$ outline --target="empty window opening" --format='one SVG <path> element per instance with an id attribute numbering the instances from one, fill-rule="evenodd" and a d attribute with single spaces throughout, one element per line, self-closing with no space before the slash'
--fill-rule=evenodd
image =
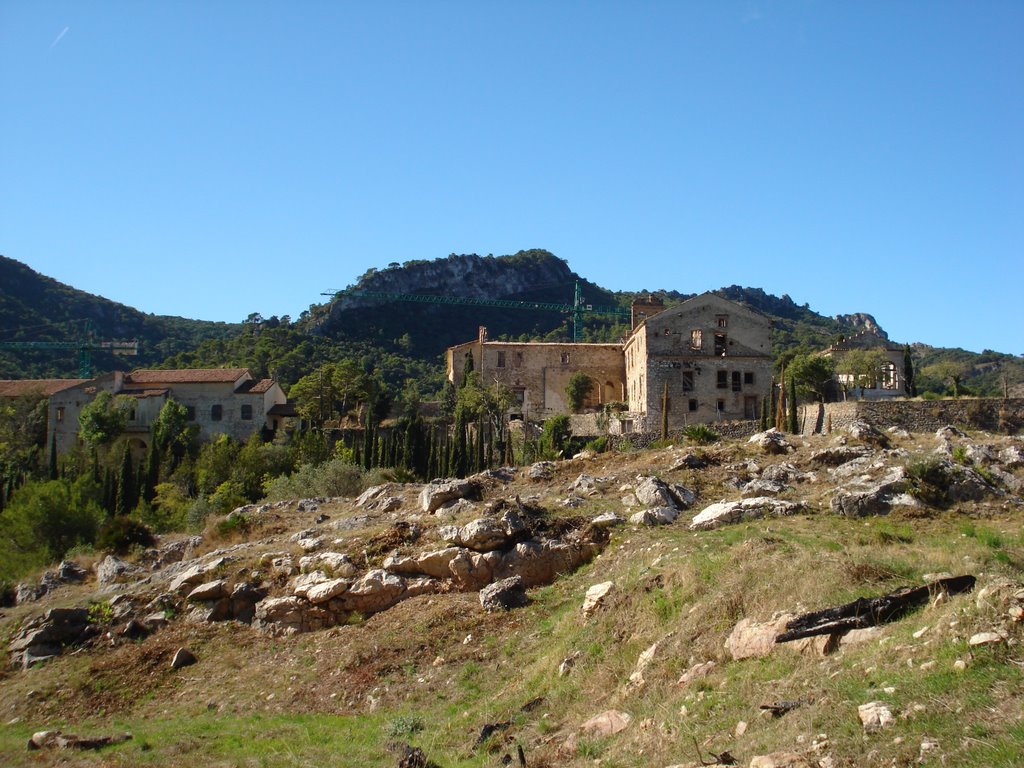
<path id="1" fill-rule="evenodd" d="M 724 328 L 728 327 L 728 315 L 717 315 L 716 318 L 716 323 L 718 328 Z"/>
<path id="2" fill-rule="evenodd" d="M 513 360 L 515 367 L 521 367 L 523 364 L 523 352 L 519 351 L 514 353 Z"/>
<path id="3" fill-rule="evenodd" d="M 56 408 L 56 422 L 64 422 L 64 415 L 65 409 L 62 405 Z"/>
<path id="4" fill-rule="evenodd" d="M 741 373 L 738 371 L 734 371 L 731 376 L 732 382 L 732 391 L 737 392 L 741 391 Z"/>
<path id="5" fill-rule="evenodd" d="M 561 352 L 561 364 L 569 364 L 570 360 L 570 352 Z"/>
<path id="6" fill-rule="evenodd" d="M 702 330 L 698 329 L 695 329 L 691 331 L 690 345 L 691 349 L 698 350 L 702 350 Z"/>
<path id="7" fill-rule="evenodd" d="M 725 401 L 720 399 L 717 402 L 717 411 L 720 413 L 724 412 L 725 408 Z"/>
<path id="8" fill-rule="evenodd" d="M 185 406 L 186 410 L 186 417 L 188 421 L 193 422 L 196 420 L 196 410 L 195 406 Z"/>
<path id="9" fill-rule="evenodd" d="M 240 416 L 242 420 L 251 420 L 253 415 L 253 406 L 250 404 L 242 404 L 240 411 Z"/>
<path id="10" fill-rule="evenodd" d="M 698 401 L 695 399 L 690 399 L 688 403 L 688 408 L 690 412 L 694 412 L 698 410 Z"/>
<path id="11" fill-rule="evenodd" d="M 506 353 L 500 350 L 497 354 L 496 368 L 506 368 Z"/>
<path id="12" fill-rule="evenodd" d="M 717 371 L 717 387 L 723 389 L 728 388 L 728 371 Z"/>
<path id="13" fill-rule="evenodd" d="M 223 417 L 223 409 L 221 404 L 216 404 L 211 406 L 211 421 L 221 421 Z"/>
<path id="14" fill-rule="evenodd" d="M 725 333 L 714 333 L 714 355 L 725 355 L 727 344 L 727 337 Z"/>
<path id="15" fill-rule="evenodd" d="M 684 392 L 694 391 L 694 371 L 682 371 L 682 387 Z"/>
<path id="16" fill-rule="evenodd" d="M 753 372 L 744 372 L 744 385 L 753 385 L 755 380 Z"/>

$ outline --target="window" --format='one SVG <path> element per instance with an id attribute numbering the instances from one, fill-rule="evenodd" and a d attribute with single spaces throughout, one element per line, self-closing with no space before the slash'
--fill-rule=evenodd
<path id="1" fill-rule="evenodd" d="M 754 372 L 744 372 L 744 385 L 753 385 L 755 380 L 754 379 Z"/>
<path id="2" fill-rule="evenodd" d="M 717 372 L 717 387 L 723 389 L 728 388 L 728 372 L 723 370 Z"/>
<path id="3" fill-rule="evenodd" d="M 690 412 L 694 412 L 698 410 L 698 401 L 695 399 L 690 399 L 688 403 L 688 408 Z"/>
<path id="4" fill-rule="evenodd" d="M 497 354 L 497 359 L 496 368 L 506 368 L 506 353 L 503 351 L 498 351 Z"/>
<path id="5" fill-rule="evenodd" d="M 251 404 L 242 404 L 240 411 L 240 416 L 242 420 L 251 420 L 253 415 L 253 408 Z"/>
<path id="6" fill-rule="evenodd" d="M 732 391 L 737 392 L 741 391 L 741 372 L 737 371 L 733 371 L 731 376 L 732 382 Z"/>
<path id="7" fill-rule="evenodd" d="M 728 325 L 728 315 L 717 315 L 716 318 L 716 323 L 717 327 L 722 328 L 726 328 Z"/>
<path id="8" fill-rule="evenodd" d="M 136 409 L 134 406 L 130 408 L 128 418 L 129 421 L 135 421 L 137 417 Z"/>
<path id="9" fill-rule="evenodd" d="M 684 392 L 694 391 L 694 371 L 682 371 L 682 388 Z"/>
<path id="10" fill-rule="evenodd" d="M 223 416 L 223 409 L 221 404 L 216 404 L 211 407 L 211 421 L 221 421 Z"/>
<path id="11" fill-rule="evenodd" d="M 690 348 L 694 350 L 702 350 L 702 329 L 695 329 L 691 331 Z"/>
<path id="12" fill-rule="evenodd" d="M 724 412 L 725 408 L 725 401 L 720 399 L 717 402 L 717 411 L 720 413 Z"/>
<path id="13" fill-rule="evenodd" d="M 726 333 L 714 333 L 714 355 L 722 356 L 726 354 L 727 338 Z"/>
<path id="14" fill-rule="evenodd" d="M 518 405 L 522 406 L 525 401 L 525 388 L 521 387 L 514 387 L 512 390 L 512 395 L 514 400 Z"/>
<path id="15" fill-rule="evenodd" d="M 188 421 L 193 422 L 196 420 L 196 411 L 195 406 L 185 406 L 186 410 L 186 416 Z"/>
<path id="16" fill-rule="evenodd" d="M 570 360 L 570 352 L 561 352 L 561 364 L 569 364 Z"/>
<path id="17" fill-rule="evenodd" d="M 56 422 L 63 422 L 64 418 L 65 408 L 62 406 L 58 406 L 56 409 Z"/>

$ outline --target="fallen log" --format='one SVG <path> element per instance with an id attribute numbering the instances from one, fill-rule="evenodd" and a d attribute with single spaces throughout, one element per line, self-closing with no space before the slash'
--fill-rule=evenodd
<path id="1" fill-rule="evenodd" d="M 976 579 L 972 574 L 941 579 L 917 588 L 906 588 L 874 598 L 860 598 L 848 604 L 800 615 L 788 622 L 785 631 L 776 637 L 776 643 L 787 642 L 813 636 L 847 632 L 854 629 L 862 629 L 895 620 L 911 609 L 926 603 L 935 595 L 942 592 L 952 595 L 970 591 L 974 588 Z"/>

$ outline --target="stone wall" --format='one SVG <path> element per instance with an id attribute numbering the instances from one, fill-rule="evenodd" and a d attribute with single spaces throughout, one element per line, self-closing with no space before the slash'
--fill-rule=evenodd
<path id="1" fill-rule="evenodd" d="M 958 399 L 928 400 L 852 401 L 824 404 L 810 404 L 799 407 L 798 422 L 803 434 L 824 433 L 830 423 L 833 431 L 845 427 L 855 420 L 862 420 L 880 427 L 896 426 L 911 432 L 933 432 L 949 424 L 972 429 L 1018 434 L 1024 427 L 1024 398 L 962 398 Z"/>

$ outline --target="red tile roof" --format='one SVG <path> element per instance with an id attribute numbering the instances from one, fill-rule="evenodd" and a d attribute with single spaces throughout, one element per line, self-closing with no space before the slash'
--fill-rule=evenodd
<path id="1" fill-rule="evenodd" d="M 236 393 L 242 393 L 261 394 L 267 392 L 275 383 L 273 379 L 262 379 L 258 381 L 252 380 L 244 382 L 236 389 Z"/>
<path id="2" fill-rule="evenodd" d="M 85 383 L 89 379 L 40 379 L 36 380 L 0 380 L 0 397 L 15 397 L 32 394 L 41 394 L 49 396 L 66 389 Z"/>
<path id="3" fill-rule="evenodd" d="M 193 383 L 234 383 L 244 376 L 251 375 L 247 368 L 217 368 L 213 369 L 175 369 L 161 370 L 157 369 L 135 370 L 125 377 L 126 383 L 139 384 L 170 384 Z"/>

